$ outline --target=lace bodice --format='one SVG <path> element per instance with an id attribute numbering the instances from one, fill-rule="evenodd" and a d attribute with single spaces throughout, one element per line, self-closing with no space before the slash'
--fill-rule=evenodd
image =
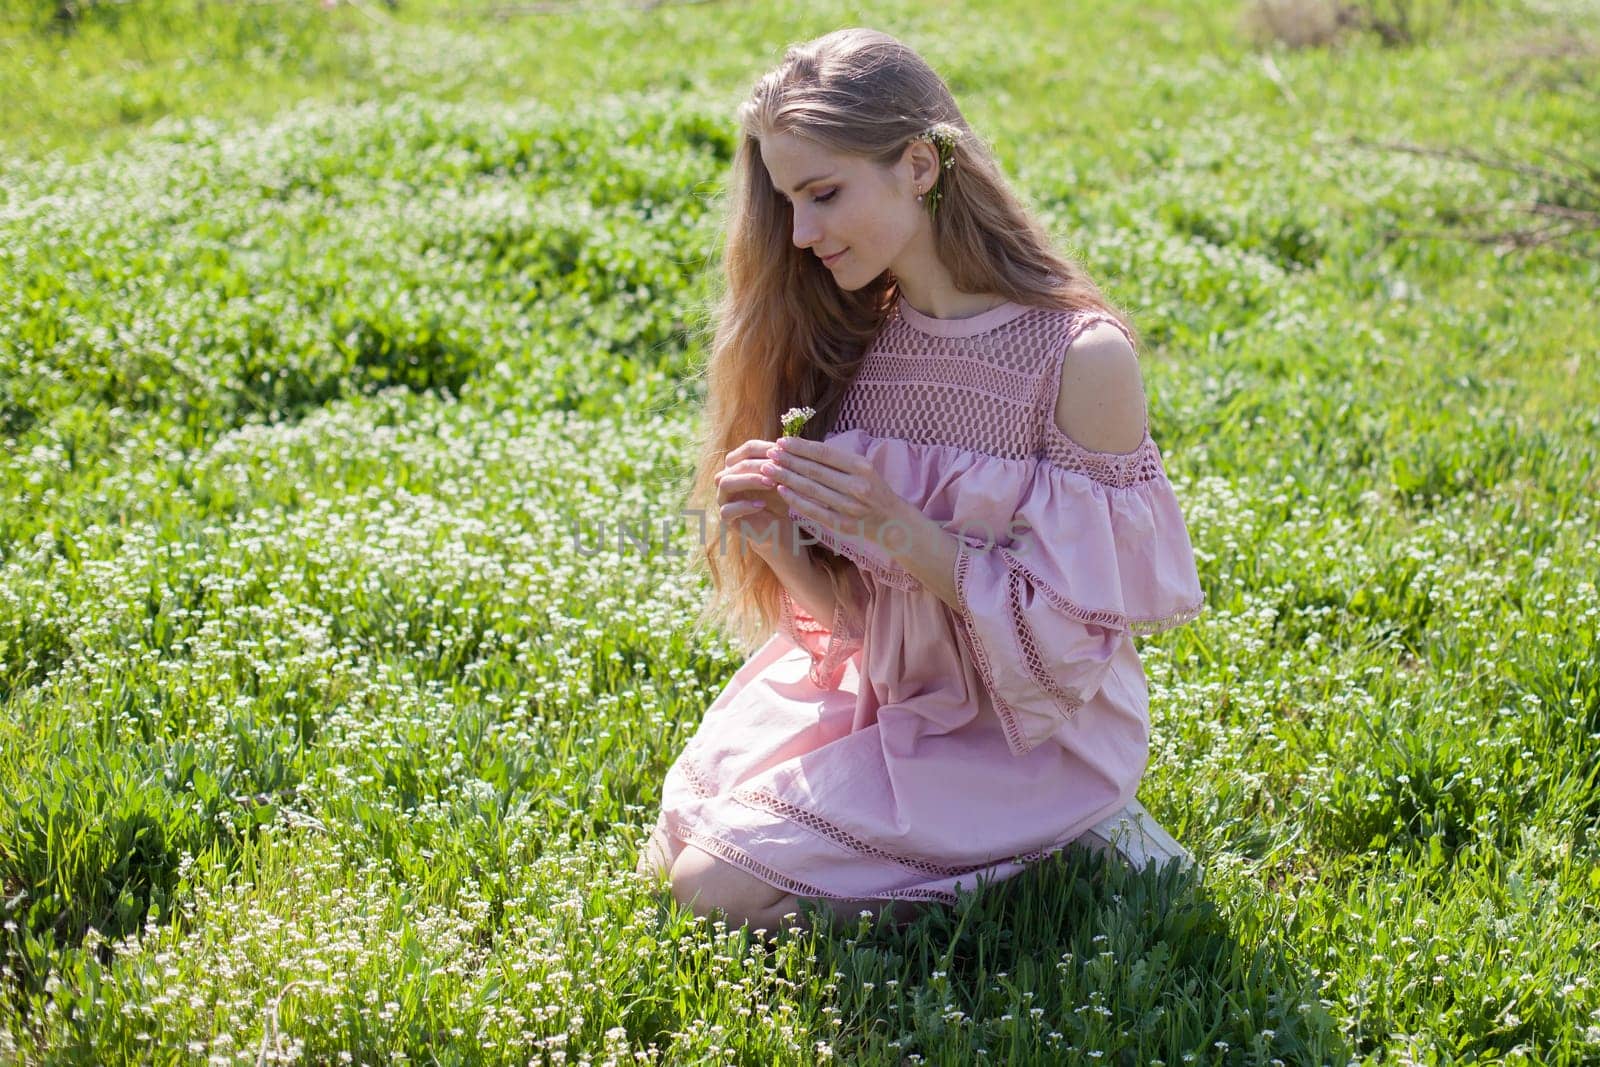
<path id="1" fill-rule="evenodd" d="M 1083 330 L 1097 322 L 1119 323 L 1099 312 L 1032 307 L 1011 302 L 961 320 L 936 319 L 918 312 L 901 297 L 866 353 L 856 381 L 841 403 L 834 431 L 856 429 L 872 435 L 959 448 L 1002 459 L 1040 458 L 1109 486 L 1126 487 L 1161 475 L 1162 465 L 1147 426 L 1140 446 L 1129 454 L 1088 451 L 1061 432 L 1053 417 L 1065 351 Z"/>

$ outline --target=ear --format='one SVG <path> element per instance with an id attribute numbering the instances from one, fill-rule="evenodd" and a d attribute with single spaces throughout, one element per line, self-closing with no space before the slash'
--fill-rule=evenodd
<path id="1" fill-rule="evenodd" d="M 912 185 L 917 189 L 926 190 L 935 184 L 939 167 L 939 159 L 937 149 L 926 140 L 919 139 L 909 142 L 902 154 L 902 164 L 908 167 Z"/>

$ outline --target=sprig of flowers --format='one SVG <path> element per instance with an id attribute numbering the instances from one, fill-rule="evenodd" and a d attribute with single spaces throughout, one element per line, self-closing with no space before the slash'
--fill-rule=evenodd
<path id="1" fill-rule="evenodd" d="M 792 407 L 782 415 L 781 420 L 784 436 L 791 437 L 798 436 L 806 422 L 817 413 L 812 407 Z"/>

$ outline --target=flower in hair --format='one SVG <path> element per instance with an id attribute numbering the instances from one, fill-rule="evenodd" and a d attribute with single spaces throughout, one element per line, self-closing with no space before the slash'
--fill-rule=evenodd
<path id="1" fill-rule="evenodd" d="M 938 151 L 941 171 L 955 167 L 955 145 L 962 135 L 960 128 L 948 122 L 941 122 L 933 125 L 918 135 L 917 139 L 926 140 L 935 146 Z M 926 194 L 929 205 L 930 214 L 936 214 L 942 191 L 937 178 Z"/>

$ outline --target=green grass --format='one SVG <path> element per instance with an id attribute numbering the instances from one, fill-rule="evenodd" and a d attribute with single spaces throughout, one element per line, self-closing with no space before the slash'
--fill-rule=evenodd
<path id="1" fill-rule="evenodd" d="M 296 4 L 179 6 L 149 0 L 61 39 L 36 28 L 43 6 L 6 6 L 0 173 L 0 698 L 0 1061 L 72 1063 L 442 1062 L 892 1063 L 1574 1063 L 1599 1058 L 1600 721 L 1597 241 L 1525 253 L 1384 234 L 1539 190 L 1528 178 L 1346 144 L 1350 135 L 1535 154 L 1541 144 L 1594 158 L 1599 26 L 1578 7 L 1472 8 L 1415 48 L 1276 53 L 1285 94 L 1244 39 L 1232 4 L 935 7 L 669 5 L 500 21 L 458 4 L 403 2 L 398 16 Z M 789 42 L 855 22 L 894 31 L 934 61 L 1026 195 L 1144 332 L 1151 420 L 1189 523 L 1210 608 L 1196 623 L 1142 642 L 1155 730 L 1142 800 L 1207 867 L 1205 882 L 1123 869 L 1076 848 L 906 929 L 762 940 L 694 919 L 631 873 L 667 767 L 742 659 L 737 647 L 689 631 L 705 589 L 681 572 L 697 531 L 680 515 L 734 103 Z"/>

